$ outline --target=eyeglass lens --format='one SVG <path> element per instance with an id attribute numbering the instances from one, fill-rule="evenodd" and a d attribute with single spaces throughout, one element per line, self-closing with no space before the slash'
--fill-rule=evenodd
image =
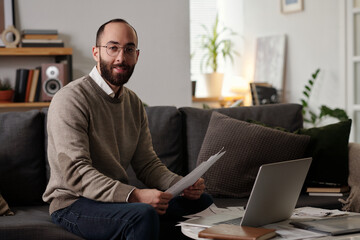
<path id="1" fill-rule="evenodd" d="M 106 50 L 109 56 L 113 56 L 113 57 L 118 55 L 121 50 L 122 49 L 123 49 L 123 53 L 129 56 L 133 56 L 137 50 L 135 46 L 129 45 L 131 46 L 127 46 L 121 47 L 120 45 L 114 44 L 108 44 L 104 47 L 106 47 Z"/>

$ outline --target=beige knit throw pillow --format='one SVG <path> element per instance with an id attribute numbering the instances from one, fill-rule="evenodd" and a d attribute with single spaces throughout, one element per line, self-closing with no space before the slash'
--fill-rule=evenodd
<path id="1" fill-rule="evenodd" d="M 11 216 L 15 214 L 10 210 L 10 209 L 7 203 L 4 198 L 3 198 L 1 194 L 0 195 L 0 216 Z"/>

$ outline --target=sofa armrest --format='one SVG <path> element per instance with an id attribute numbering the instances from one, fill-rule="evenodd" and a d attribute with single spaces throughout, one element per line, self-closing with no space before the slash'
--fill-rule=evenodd
<path id="1" fill-rule="evenodd" d="M 350 194 L 348 198 L 344 201 L 340 201 L 344 204 L 343 206 L 343 210 L 348 211 L 356 212 L 360 212 L 360 144 L 358 143 L 349 143 L 349 172 L 348 183 L 351 188 Z"/>

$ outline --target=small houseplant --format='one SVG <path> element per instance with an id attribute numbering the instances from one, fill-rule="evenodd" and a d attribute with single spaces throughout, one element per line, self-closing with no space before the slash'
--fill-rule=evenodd
<path id="1" fill-rule="evenodd" d="M 0 102 L 12 102 L 13 94 L 14 96 L 14 91 L 11 86 L 8 82 L 5 82 L 0 79 Z"/>
<path id="2" fill-rule="evenodd" d="M 239 55 L 234 49 L 234 44 L 230 39 L 226 39 L 224 36 L 236 35 L 237 34 L 227 27 L 219 27 L 219 19 L 217 15 L 215 21 L 213 25 L 210 29 L 203 25 L 201 26 L 205 29 L 205 33 L 201 35 L 201 47 L 204 51 L 201 61 L 201 70 L 203 73 L 204 65 L 206 69 L 210 69 L 212 71 L 209 73 L 205 73 L 205 79 L 208 90 L 209 96 L 213 97 L 217 97 L 221 95 L 222 84 L 224 75 L 218 72 L 219 60 L 221 57 L 225 61 L 229 59 L 232 63 L 234 59 L 234 55 Z"/>
<path id="3" fill-rule="evenodd" d="M 301 101 L 303 108 L 302 112 L 304 121 L 305 122 L 315 127 L 319 125 L 325 116 L 330 117 L 338 119 L 339 121 L 343 121 L 349 119 L 349 118 L 345 110 L 337 108 L 333 109 L 328 107 L 325 105 L 321 105 L 320 108 L 320 113 L 318 114 L 311 110 L 309 106 L 309 101 L 313 87 L 317 79 L 320 69 L 318 69 L 311 75 L 311 79 L 309 79 L 307 84 L 305 86 L 303 92 L 302 92 L 304 96 L 301 100 Z"/>

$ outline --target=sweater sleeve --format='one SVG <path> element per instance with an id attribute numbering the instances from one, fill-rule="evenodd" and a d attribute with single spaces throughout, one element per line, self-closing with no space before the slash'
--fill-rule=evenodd
<path id="1" fill-rule="evenodd" d="M 167 189 L 181 179 L 182 177 L 170 171 L 160 160 L 157 156 L 153 148 L 151 135 L 148 124 L 148 120 L 146 112 L 144 108 L 141 103 L 141 130 L 138 143 L 132 162 L 132 166 L 138 178 L 149 187 L 154 188 L 161 190 L 165 190 Z"/>
<path id="2" fill-rule="evenodd" d="M 78 97 L 65 91 L 60 91 L 53 99 L 48 112 L 48 122 L 47 126 L 48 134 L 48 157 L 51 170 L 51 177 L 46 191 L 44 195 L 44 201 L 50 201 L 54 198 L 76 198 L 80 196 L 99 201 L 108 202 L 125 202 L 128 195 L 134 188 L 134 187 L 113 179 L 101 173 L 93 166 L 89 148 L 89 139 L 88 135 L 89 127 L 88 125 L 90 116 L 88 106 L 84 103 L 83 99 L 75 99 Z"/>

